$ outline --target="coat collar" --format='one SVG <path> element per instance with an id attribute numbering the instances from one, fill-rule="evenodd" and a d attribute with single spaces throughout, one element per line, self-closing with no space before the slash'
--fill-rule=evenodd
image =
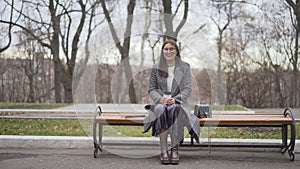
<path id="1" fill-rule="evenodd" d="M 175 68 L 174 73 L 174 80 L 173 80 L 171 92 L 174 93 L 176 89 L 180 84 L 183 78 L 184 72 L 182 66 L 178 64 Z"/>

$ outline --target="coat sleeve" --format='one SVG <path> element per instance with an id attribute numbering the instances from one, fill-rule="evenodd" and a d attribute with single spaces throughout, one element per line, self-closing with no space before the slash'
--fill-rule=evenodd
<path id="1" fill-rule="evenodd" d="M 154 65 L 151 71 L 149 82 L 148 92 L 150 96 L 150 97 L 153 101 L 155 103 L 159 103 L 160 99 L 163 95 L 163 92 L 160 88 L 159 90 L 158 81 L 157 75 L 158 77 L 158 72 L 156 66 Z"/>
<path id="2" fill-rule="evenodd" d="M 175 96 L 174 97 L 175 100 L 181 104 L 188 99 L 192 91 L 192 85 L 191 70 L 189 65 L 187 63 L 186 69 L 184 73 L 183 78 L 180 85 L 180 92 Z"/>

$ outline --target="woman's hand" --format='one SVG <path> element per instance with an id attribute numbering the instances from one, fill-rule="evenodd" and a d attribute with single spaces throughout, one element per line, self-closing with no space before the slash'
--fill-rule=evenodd
<path id="1" fill-rule="evenodd" d="M 175 99 L 173 98 L 169 98 L 171 99 L 167 99 L 166 104 L 169 105 L 175 104 Z"/>
<path id="2" fill-rule="evenodd" d="M 175 100 L 176 99 L 172 98 L 161 97 L 160 102 L 162 104 L 170 105 L 175 104 Z"/>

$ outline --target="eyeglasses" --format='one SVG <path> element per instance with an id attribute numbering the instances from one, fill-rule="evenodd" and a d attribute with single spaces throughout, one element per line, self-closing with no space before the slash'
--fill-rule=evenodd
<path id="1" fill-rule="evenodd" d="M 169 47 L 171 48 L 164 48 L 163 51 L 166 52 L 170 51 L 171 52 L 175 50 L 175 48 L 173 47 Z"/>

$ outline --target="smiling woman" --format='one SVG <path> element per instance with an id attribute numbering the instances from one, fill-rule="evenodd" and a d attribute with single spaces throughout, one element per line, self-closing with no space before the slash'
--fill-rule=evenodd
<path id="1" fill-rule="evenodd" d="M 191 113 L 191 107 L 188 98 L 190 97 L 192 90 L 192 81 L 191 70 L 189 64 L 182 61 L 181 58 L 179 48 L 174 40 L 167 39 L 162 45 L 160 58 L 158 67 L 155 63 L 152 69 L 150 76 L 148 91 L 149 95 L 153 102 L 153 104 L 150 109 L 155 115 L 156 119 L 152 122 L 152 136 L 159 136 L 160 142 L 161 155 L 160 159 L 162 164 L 179 164 L 178 144 L 184 137 L 184 125 L 188 128 L 190 135 L 191 133 L 198 143 L 199 142 L 200 126 L 198 118 Z M 171 138 L 171 154 L 169 157 L 167 140 L 169 133 Z M 146 125 L 148 120 L 149 116 L 144 120 Z M 145 132 L 149 130 L 150 127 L 145 127 Z"/>

